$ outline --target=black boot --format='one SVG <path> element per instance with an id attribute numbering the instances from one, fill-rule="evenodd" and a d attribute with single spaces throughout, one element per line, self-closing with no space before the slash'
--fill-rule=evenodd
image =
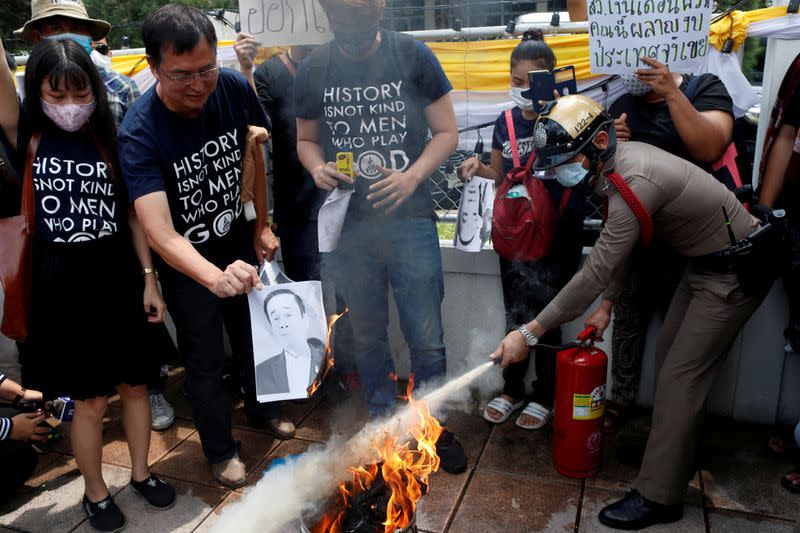
<path id="1" fill-rule="evenodd" d="M 613 528 L 625 530 L 636 530 L 645 528 L 655 524 L 676 522 L 681 519 L 683 514 L 683 504 L 667 505 L 659 504 L 643 497 L 635 488 L 629 492 L 624 498 L 605 507 L 599 512 L 599 519 L 602 524 Z"/>

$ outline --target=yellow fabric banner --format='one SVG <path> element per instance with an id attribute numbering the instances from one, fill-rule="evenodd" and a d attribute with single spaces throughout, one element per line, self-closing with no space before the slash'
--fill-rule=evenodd
<path id="1" fill-rule="evenodd" d="M 436 42 L 426 43 L 436 55 L 455 90 L 495 91 L 509 89 L 510 54 L 519 43 L 519 39 L 505 39 L 503 40 L 460 42 Z M 574 65 L 578 80 L 590 77 L 589 65 L 588 34 L 573 35 L 548 37 L 544 40 L 552 48 L 557 60 L 557 66 Z"/>

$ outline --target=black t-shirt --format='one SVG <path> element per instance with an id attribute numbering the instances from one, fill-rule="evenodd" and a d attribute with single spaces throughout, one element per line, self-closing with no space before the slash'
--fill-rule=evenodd
<path id="1" fill-rule="evenodd" d="M 326 161 L 335 161 L 336 152 L 347 151 L 354 153 L 354 165 L 361 174 L 356 180 L 356 192 L 351 199 L 347 215 L 366 218 L 384 216 L 384 210 L 376 210 L 366 199 L 371 184 L 382 177 L 376 166 L 402 171 L 410 167 L 423 152 L 429 129 L 424 112 L 426 107 L 448 93 L 452 87 L 434 53 L 421 42 L 414 42 L 413 57 L 401 57 L 397 34 L 381 29 L 382 41 L 376 53 L 366 59 L 355 61 L 347 60 L 335 46 L 331 46 L 330 61 L 320 95 L 312 88 L 310 59 L 304 60 L 298 71 L 295 87 L 295 100 L 298 118 L 319 121 L 319 139 Z M 434 208 L 430 181 L 426 179 L 396 212 L 400 216 L 432 216 Z"/>
<path id="2" fill-rule="evenodd" d="M 319 209 L 325 198 L 325 192 L 318 188 L 310 175 L 301 164 L 296 149 L 296 119 L 294 99 L 294 77 L 277 55 L 257 67 L 254 74 L 258 97 L 272 120 L 273 131 L 272 142 L 274 217 L 277 223 L 295 225 L 316 220 Z M 300 65 L 294 63 L 295 69 Z"/>
<path id="3" fill-rule="evenodd" d="M 117 234 L 126 224 L 125 207 L 120 205 L 112 170 L 90 133 L 82 131 L 72 133 L 50 127 L 41 132 L 41 140 L 32 164 L 32 175 L 34 187 L 35 231 L 37 238 L 49 242 L 79 242 L 99 239 Z M 28 128 L 29 122 L 21 107 L 20 122 L 16 151 L 9 150 L 18 175 L 23 179 L 29 144 L 32 133 Z"/>
<path id="4" fill-rule="evenodd" d="M 240 197 L 242 162 L 248 125 L 269 127 L 269 121 L 255 93 L 241 74 L 224 68 L 220 73 L 216 89 L 209 98 L 200 115 L 194 118 L 183 118 L 170 111 L 161 101 L 154 86 L 135 102 L 123 121 L 118 138 L 119 158 L 131 202 L 144 195 L 158 191 L 166 191 L 175 230 L 195 245 L 219 239 L 228 234 L 232 224 L 243 212 Z"/>
<path id="5" fill-rule="evenodd" d="M 631 131 L 631 140 L 643 142 L 656 146 L 672 154 L 694 163 L 707 170 L 709 166 L 693 160 L 679 135 L 672 119 L 666 102 L 649 103 L 640 97 L 625 94 L 612 104 L 609 112 L 615 119 L 627 112 L 627 123 Z M 718 77 L 712 74 L 702 74 L 694 85 L 694 94 L 687 95 L 693 106 L 699 111 L 723 111 L 733 116 L 733 107 L 731 98 L 724 85 Z M 684 74 L 680 89 L 685 95 L 690 87 L 694 75 Z"/>

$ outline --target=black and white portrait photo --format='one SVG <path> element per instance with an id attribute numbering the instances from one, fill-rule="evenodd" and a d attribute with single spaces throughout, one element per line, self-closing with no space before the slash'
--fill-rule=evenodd
<path id="1" fill-rule="evenodd" d="M 267 402 L 308 397 L 307 390 L 324 365 L 326 329 L 320 283 L 315 281 L 267 286 L 249 293 L 255 363 L 256 394 L 259 402 Z"/>
<path id="2" fill-rule="evenodd" d="M 492 214 L 495 195 L 494 190 L 494 184 L 492 180 L 479 177 L 474 177 L 464 185 L 459 206 L 453 244 L 456 249 L 472 252 L 479 252 L 488 240 L 491 234 Z"/>

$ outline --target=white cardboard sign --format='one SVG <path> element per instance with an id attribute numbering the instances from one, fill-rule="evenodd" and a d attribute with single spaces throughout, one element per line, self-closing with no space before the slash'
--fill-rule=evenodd
<path id="1" fill-rule="evenodd" d="M 588 0 L 588 16 L 591 70 L 593 74 L 623 74 L 630 73 L 639 68 L 649 68 L 639 58 L 643 56 L 651 57 L 669 66 L 670 70 L 680 72 L 692 72 L 700 66 L 708 50 L 708 38 L 712 7 L 712 0 Z"/>
<path id="2" fill-rule="evenodd" d="M 251 34 L 265 46 L 311 45 L 324 43 L 332 39 L 332 34 L 327 17 L 317 0 L 240 0 L 239 5 L 240 18 L 242 31 Z"/>

